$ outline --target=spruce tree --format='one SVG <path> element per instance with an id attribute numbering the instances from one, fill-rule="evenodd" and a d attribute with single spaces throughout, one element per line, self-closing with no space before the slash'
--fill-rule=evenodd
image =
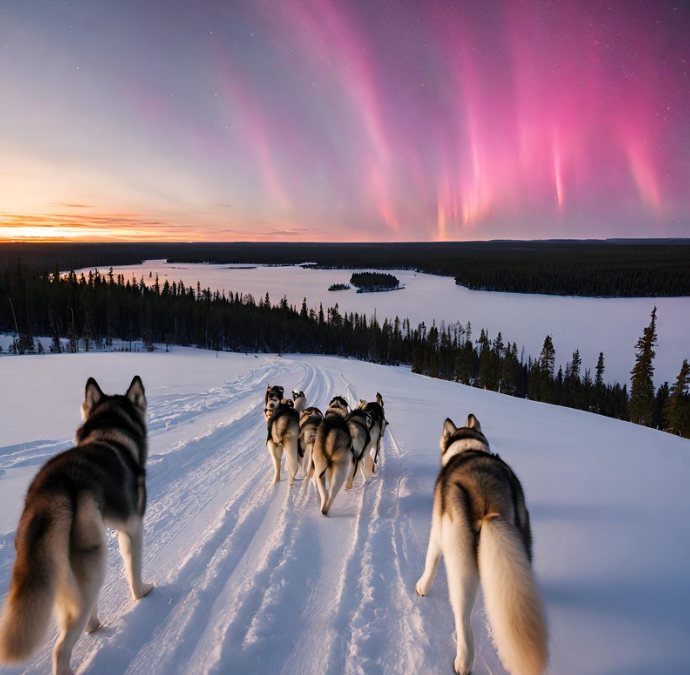
<path id="1" fill-rule="evenodd" d="M 681 436 L 690 437 L 690 365 L 686 358 L 683 362 L 680 372 L 670 389 L 669 396 L 662 409 L 662 417 L 665 430 Z"/>
<path id="2" fill-rule="evenodd" d="M 631 373 L 631 388 L 628 406 L 629 417 L 632 422 L 648 426 L 653 423 L 655 395 L 653 380 L 654 367 L 653 362 L 655 355 L 654 347 L 657 343 L 656 324 L 656 305 L 652 311 L 650 324 L 643 329 L 643 334 L 638 340 L 635 346 L 636 352 L 636 361 Z"/>
<path id="3" fill-rule="evenodd" d="M 553 399 L 553 393 L 555 358 L 555 350 L 551 335 L 547 335 L 544 341 L 538 364 L 540 375 L 540 389 L 539 400 L 550 403 Z"/>
<path id="4" fill-rule="evenodd" d="M 599 390 L 603 389 L 604 385 L 603 376 L 605 369 L 603 352 L 600 352 L 597 363 L 596 368 L 595 383 L 595 387 Z"/>

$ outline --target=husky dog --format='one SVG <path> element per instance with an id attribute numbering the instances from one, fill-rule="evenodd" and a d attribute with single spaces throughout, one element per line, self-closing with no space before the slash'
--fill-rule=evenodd
<path id="1" fill-rule="evenodd" d="M 299 391 L 293 390 L 292 395 L 294 404 L 294 408 L 300 413 L 306 408 L 306 397 L 303 391 Z"/>
<path id="2" fill-rule="evenodd" d="M 317 478 L 317 486 L 321 499 L 321 513 L 327 516 L 337 494 L 352 471 L 355 459 L 353 453 L 351 432 L 346 419 L 349 408 L 346 400 L 340 396 L 336 396 L 331 401 L 323 420 L 317 430 L 312 456 L 314 468 Z M 358 446 L 354 451 L 360 455 L 364 448 Z"/>
<path id="3" fill-rule="evenodd" d="M 302 470 L 304 476 L 309 472 L 309 479 L 313 473 L 312 452 L 316 436 L 316 432 L 324 417 L 319 408 L 313 406 L 303 410 L 300 414 L 299 425 L 300 429 L 299 434 L 300 447 L 302 452 Z"/>
<path id="4" fill-rule="evenodd" d="M 377 393 L 377 402 L 370 402 L 360 399 L 357 409 L 361 409 L 372 417 L 372 422 L 370 430 L 371 441 L 370 448 L 375 448 L 375 453 L 372 458 L 369 451 L 364 457 L 364 465 L 369 475 L 376 473 L 378 460 L 380 452 L 380 443 L 388 424 L 383 407 L 383 402 L 379 393 Z"/>
<path id="5" fill-rule="evenodd" d="M 365 483 L 371 475 L 370 467 L 367 463 L 367 458 L 371 459 L 370 449 L 371 447 L 371 438 L 370 431 L 373 425 L 373 417 L 359 406 L 345 417 L 345 419 L 350 435 L 350 448 L 352 455 L 353 462 L 346 484 L 346 489 L 352 489 L 353 481 L 359 466 Z"/>
<path id="6" fill-rule="evenodd" d="M 8 594 L 0 623 L 0 661 L 9 664 L 25 659 L 36 649 L 46 631 L 54 607 L 56 611 L 60 633 L 53 654 L 53 675 L 69 675 L 72 649 L 81 633 L 96 631 L 101 625 L 97 612 L 97 599 L 106 575 L 107 555 L 106 527 L 119 529 L 119 545 L 134 600 L 147 596 L 154 586 L 142 581 L 143 518 L 146 506 L 145 463 L 147 458 L 146 399 L 142 380 L 136 375 L 125 395 L 105 395 L 92 377 L 87 381 L 82 409 L 83 424 L 76 432 L 76 446 L 55 456 L 42 467 L 29 487 L 15 542 L 17 553 Z"/>
<path id="7" fill-rule="evenodd" d="M 332 398 L 332 399 L 327 410 L 327 415 L 330 411 L 330 413 L 336 414 L 343 418 L 349 413 L 350 409 L 349 405 L 344 397 L 340 396 L 336 396 Z"/>
<path id="8" fill-rule="evenodd" d="M 272 412 L 278 405 L 284 397 L 284 387 L 277 385 L 271 385 L 269 384 L 266 391 L 264 413 L 265 418 L 268 422 Z"/>
<path id="9" fill-rule="evenodd" d="M 280 481 L 280 473 L 283 451 L 286 453 L 286 461 L 289 477 L 289 485 L 293 485 L 299 462 L 299 415 L 295 410 L 291 400 L 281 399 L 271 410 L 267 420 L 267 445 L 273 461 L 274 469 L 274 485 Z"/>
<path id="10" fill-rule="evenodd" d="M 507 464 L 496 455 L 490 453 L 489 445 L 476 418 L 469 414 L 466 426 L 458 429 L 450 419 L 446 419 L 440 441 L 442 469 L 435 485 L 431 531 L 424 572 L 416 585 L 416 591 L 421 597 L 427 594 L 435 578 L 441 554 L 443 554 L 447 572 L 450 600 L 455 617 L 457 640 L 457 652 L 454 664 L 456 673 L 467 675 L 473 665 L 474 645 L 470 617 L 480 579 L 492 635 L 504 668 L 513 675 L 539 675 L 545 671 L 547 659 L 546 630 L 541 601 L 531 568 L 532 542 L 529 517 L 521 484 Z"/>

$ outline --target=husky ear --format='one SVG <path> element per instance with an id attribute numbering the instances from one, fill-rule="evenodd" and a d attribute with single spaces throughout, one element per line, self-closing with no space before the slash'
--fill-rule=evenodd
<path id="1" fill-rule="evenodd" d="M 139 376 L 135 376 L 132 381 L 126 395 L 129 400 L 143 411 L 146 411 L 147 405 L 144 387 L 141 379 Z"/>
<path id="2" fill-rule="evenodd" d="M 440 441 L 441 453 L 443 455 L 447 449 L 447 442 L 455 432 L 457 428 L 453 422 L 448 417 L 444 423 L 442 434 Z"/>
<path id="3" fill-rule="evenodd" d="M 94 378 L 90 377 L 87 381 L 85 389 L 85 397 L 81 407 L 82 413 L 82 418 L 85 422 L 89 418 L 95 408 L 102 399 L 104 395 L 98 384 Z"/>
<path id="4" fill-rule="evenodd" d="M 479 422 L 476 417 L 472 414 L 470 414 L 467 419 L 466 426 L 468 428 L 475 429 L 476 431 L 481 433 L 481 427 Z"/>

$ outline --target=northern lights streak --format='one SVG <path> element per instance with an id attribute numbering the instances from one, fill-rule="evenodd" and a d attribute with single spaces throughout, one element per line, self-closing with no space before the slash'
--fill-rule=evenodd
<path id="1" fill-rule="evenodd" d="M 119 212 L 135 214 L 136 226 L 125 219 L 103 225 L 93 236 L 117 239 L 142 236 L 164 239 L 419 240 L 617 236 L 687 236 L 690 232 L 690 79 L 688 75 L 690 11 L 684 2 L 527 1 L 399 2 L 315 0 L 212 2 L 162 1 L 45 5 L 34 0 L 12 0 L 0 9 L 0 73 L 6 104 L 0 107 L 0 237 L 41 236 L 32 218 L 44 217 L 59 226 L 66 215 L 74 219 L 60 236 L 87 238 L 89 221 L 55 203 L 89 203 L 93 218 Z"/>

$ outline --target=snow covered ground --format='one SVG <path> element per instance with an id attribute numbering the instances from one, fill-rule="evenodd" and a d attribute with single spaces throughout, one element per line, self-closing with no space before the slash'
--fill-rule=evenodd
<path id="1" fill-rule="evenodd" d="M 570 361 L 575 350 L 579 349 L 584 369 L 589 368 L 594 372 L 599 353 L 603 351 L 606 365 L 605 379 L 609 382 L 628 383 L 635 356 L 634 346 L 649 322 L 652 309 L 657 305 L 657 329 L 659 341 L 655 361 L 655 381 L 657 386 L 666 381 L 672 382 L 680 371 L 683 359 L 690 358 L 687 336 L 690 332 L 690 297 L 668 298 L 589 298 L 473 291 L 455 284 L 452 278 L 399 270 L 392 271 L 404 286 L 403 290 L 387 293 L 357 293 L 355 289 L 333 292 L 327 290 L 332 283 L 349 282 L 352 270 L 321 270 L 290 266 L 274 267 L 168 263 L 161 260 L 151 260 L 138 265 L 115 268 L 115 273 L 122 273 L 126 280 L 143 277 L 146 283 L 153 283 L 157 272 L 161 283 L 182 280 L 185 285 L 196 288 L 197 280 L 205 288 L 251 294 L 258 300 L 268 292 L 274 305 L 285 295 L 290 304 L 300 307 L 304 297 L 309 307 L 318 309 L 320 302 L 325 309 L 338 303 L 341 312 L 359 312 L 380 319 L 408 318 L 414 328 L 423 320 L 428 328 L 434 319 L 437 325 L 459 322 L 464 326 L 471 321 L 474 340 L 478 339 L 481 328 L 487 329 L 492 340 L 501 330 L 504 341 L 517 342 L 519 352 L 524 345 L 526 356 L 538 357 L 547 334 L 552 335 L 556 351 L 556 368 Z"/>
<path id="2" fill-rule="evenodd" d="M 95 376 L 106 393 L 123 392 L 135 373 L 142 376 L 149 400 L 150 452 L 144 562 L 145 579 L 157 585 L 151 596 L 131 603 L 113 533 L 110 538 L 111 555 L 99 613 L 106 626 L 92 636 L 83 635 L 75 648 L 73 664 L 77 673 L 120 674 L 353 674 L 452 673 L 454 631 L 444 568 L 426 599 L 415 596 L 414 585 L 422 570 L 429 531 L 432 491 L 439 466 L 438 438 L 446 415 L 461 423 L 470 411 L 478 417 L 493 449 L 511 464 L 524 485 L 533 524 L 536 574 L 549 618 L 552 675 L 688 675 L 690 669 L 690 442 L 663 433 L 586 413 L 517 399 L 411 374 L 409 370 L 328 357 L 242 355 L 175 349 L 170 353 L 90 353 L 0 358 L 0 595 L 5 595 L 14 558 L 13 535 L 28 482 L 45 459 L 71 445 L 87 376 Z M 344 394 L 351 402 L 383 393 L 390 426 L 384 439 L 380 472 L 369 484 L 339 494 L 328 519 L 319 514 L 316 493 L 299 479 L 291 490 L 285 477 L 274 487 L 261 407 L 267 382 L 305 390 L 309 403 L 325 407 L 333 395 Z M 475 675 L 503 674 L 488 635 L 480 600 L 472 615 L 477 647 Z M 3 669 L 3 674 L 47 673 L 54 632 L 43 647 L 24 667 Z"/>

